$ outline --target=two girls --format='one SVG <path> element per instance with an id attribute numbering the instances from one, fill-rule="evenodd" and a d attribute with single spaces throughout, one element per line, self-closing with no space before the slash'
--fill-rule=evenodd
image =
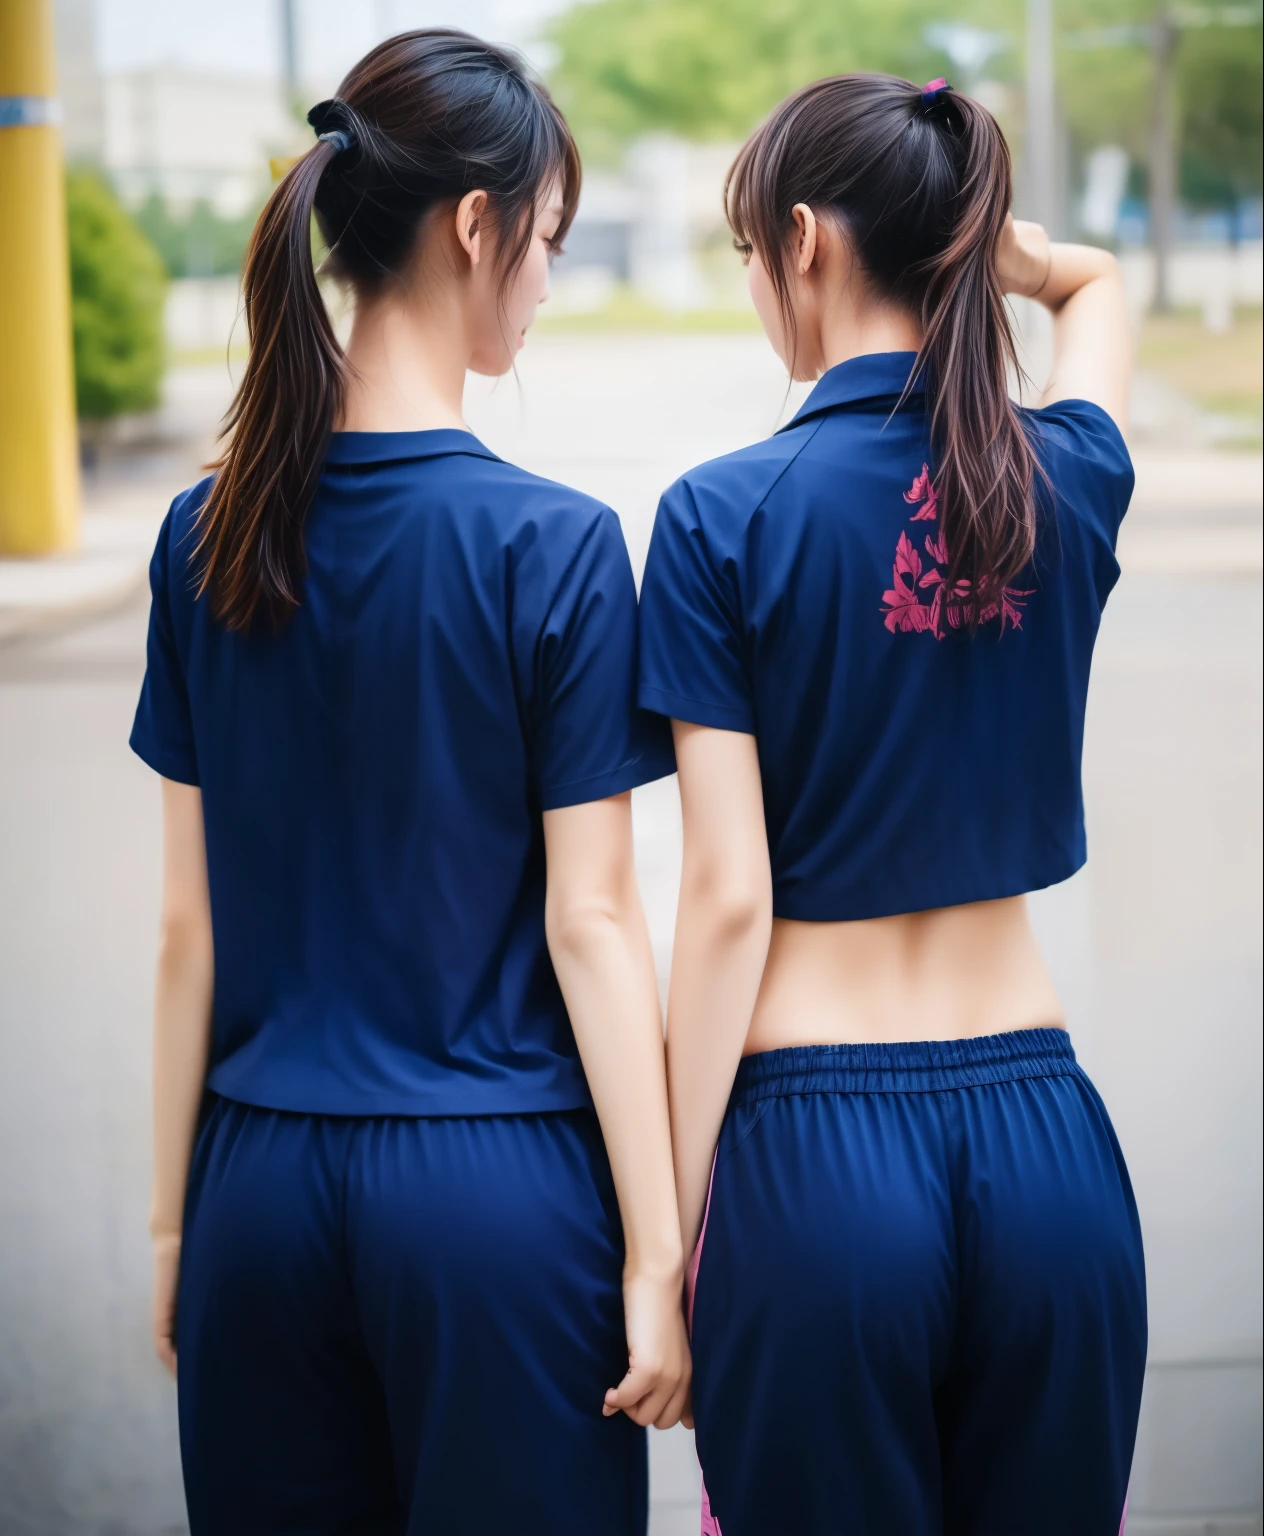
<path id="1" fill-rule="evenodd" d="M 181 1436 L 192 1531 L 635 1533 L 646 1528 L 644 1424 L 675 1422 L 690 1390 L 680 1299 L 683 1254 L 697 1246 L 694 1409 L 715 1528 L 741 1533 L 1103 1531 L 1119 1520 L 1145 1344 L 1136 1214 L 1107 1119 L 1071 1055 L 1020 893 L 1069 874 L 1083 857 L 1077 762 L 1088 660 L 1131 476 L 1118 432 L 1126 341 L 1110 262 L 1007 226 L 1008 165 L 996 125 L 973 103 L 875 76 L 827 81 L 785 104 L 742 152 L 729 191 L 760 314 L 793 373 L 823 381 L 786 433 L 682 479 L 661 506 L 644 587 L 638 711 L 635 590 L 615 517 L 595 502 L 505 465 L 468 433 L 459 412 L 465 371 L 505 372 L 524 337 L 578 198 L 579 162 L 561 116 L 511 56 L 458 33 L 426 31 L 382 44 L 312 116 L 320 140 L 280 185 L 257 227 L 245 279 L 252 354 L 217 473 L 174 504 L 154 557 L 149 666 L 132 743 L 164 777 L 165 879 L 156 1025 L 155 1314 L 161 1354 L 179 1368 Z M 685 870 L 668 1025 L 675 1178 L 652 963 L 632 867 L 629 789 L 673 768 L 665 716 L 673 719 L 685 817 Z M 1007 404 L 1002 288 L 1039 293 L 1059 314 L 1058 404 L 1023 417 Z M 312 212 L 356 307 L 345 357 L 331 334 L 309 261 Z"/>

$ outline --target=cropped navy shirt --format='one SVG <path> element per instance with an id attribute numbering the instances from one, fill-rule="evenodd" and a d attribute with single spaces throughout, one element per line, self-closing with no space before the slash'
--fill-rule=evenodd
<path id="1" fill-rule="evenodd" d="M 1099 407 L 1072 400 L 1021 415 L 1053 489 L 1041 488 L 1037 550 L 1029 572 L 1004 592 L 972 639 L 940 596 L 947 558 L 928 466 L 933 463 L 924 393 L 917 391 L 896 411 L 915 354 L 889 353 L 856 358 L 827 371 L 791 424 L 770 439 L 692 470 L 666 492 L 659 507 L 642 587 L 639 703 L 680 720 L 757 736 L 777 916 L 820 921 L 861 919 L 1024 893 L 1065 879 L 1086 859 L 1080 754 L 1091 657 L 1103 605 L 1119 574 L 1113 549 L 1134 481 L 1120 431 Z"/>
<path id="2" fill-rule="evenodd" d="M 506 465 L 465 431 L 335 435 L 306 526 L 307 571 L 300 606 L 280 631 L 228 632 L 193 593 L 193 523 L 210 482 L 177 498 L 161 531 L 152 563 L 148 667 L 131 740 L 138 754 L 164 777 L 201 786 L 216 956 L 210 1088 L 227 1097 L 276 1109 L 335 1114 L 473 1115 L 567 1109 L 591 1102 L 545 939 L 542 811 L 614 795 L 674 769 L 665 722 L 635 710 L 636 593 L 617 516 L 581 494 Z"/>

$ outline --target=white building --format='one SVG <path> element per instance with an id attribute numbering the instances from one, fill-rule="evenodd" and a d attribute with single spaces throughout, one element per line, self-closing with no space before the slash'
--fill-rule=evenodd
<path id="1" fill-rule="evenodd" d="M 242 212 L 269 182 L 269 157 L 292 153 L 310 141 L 310 130 L 298 126 L 285 108 L 279 85 L 266 79 L 205 74 L 168 66 L 108 74 L 103 81 L 103 139 L 101 161 L 123 198 L 135 204 L 154 191 L 175 206 L 205 199 L 225 217 Z"/>

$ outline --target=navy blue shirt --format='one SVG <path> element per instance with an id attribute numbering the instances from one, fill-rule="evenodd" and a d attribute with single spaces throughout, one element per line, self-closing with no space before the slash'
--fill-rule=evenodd
<path id="1" fill-rule="evenodd" d="M 572 1031 L 545 944 L 543 811 L 615 795 L 674 769 L 665 722 L 635 710 L 636 592 L 617 516 L 588 497 L 505 464 L 465 431 L 335 435 L 306 526 L 307 571 L 300 607 L 277 633 L 263 623 L 246 635 L 227 631 L 194 594 L 194 522 L 210 481 L 177 498 L 162 528 L 152 563 L 148 667 L 131 740 L 135 751 L 164 777 L 201 786 L 216 955 L 210 1088 L 224 1096 L 262 1106 L 313 1113 L 470 1115 L 568 1109 L 590 1102 Z"/>
<path id="2" fill-rule="evenodd" d="M 692 470 L 667 491 L 659 507 L 642 585 L 639 703 L 668 717 L 757 736 L 777 916 L 803 920 L 855 920 L 1019 894 L 1065 879 L 1085 861 L 1080 765 L 1089 665 L 1104 603 L 1118 576 L 1114 542 L 1134 484 L 1129 456 L 1117 427 L 1099 407 L 1071 400 L 1021 415 L 1053 488 L 1040 490 L 1038 546 L 1030 572 L 1004 592 L 973 639 L 939 597 L 947 558 L 928 467 L 933 464 L 925 397 L 919 389 L 895 412 L 915 354 L 861 356 L 827 371 L 791 424 L 770 439 Z"/>

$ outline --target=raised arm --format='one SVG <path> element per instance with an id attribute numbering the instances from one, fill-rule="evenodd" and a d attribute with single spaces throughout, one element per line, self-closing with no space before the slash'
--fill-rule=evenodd
<path id="1" fill-rule="evenodd" d="M 668 1427 L 679 1419 L 689 1392 L 689 1356 L 681 1311 L 682 1260 L 669 1131 L 662 1028 L 652 953 L 634 868 L 630 792 L 606 799 L 544 812 L 547 871 L 546 932 L 549 947 L 603 1133 L 621 1213 L 625 1243 L 624 1298 L 630 1366 L 623 1382 L 607 1391 L 603 1413 L 627 1412 L 638 1424 Z"/>
<path id="2" fill-rule="evenodd" d="M 185 1192 L 209 1054 L 214 966 L 201 791 L 194 786 L 163 779 L 163 882 L 160 942 L 155 991 L 153 1079 L 154 1168 L 150 1225 L 155 1261 L 153 1324 L 156 1353 L 174 1375 L 176 1368 L 175 1317 Z"/>
<path id="3" fill-rule="evenodd" d="M 1094 247 L 1050 242 L 1041 225 L 1008 220 L 997 260 L 1004 291 L 1032 298 L 1052 311 L 1054 335 L 1054 366 L 1041 403 L 1047 404 L 1066 399 L 1085 399 L 1100 406 L 1126 432 L 1132 365 L 1132 342 L 1126 300 L 1118 262 L 1111 253 Z"/>
<path id="4" fill-rule="evenodd" d="M 668 1007 L 667 1044 L 671 1120 L 684 1253 L 693 1252 L 701 1229 L 716 1144 L 761 983 L 771 933 L 772 913 L 771 877 L 757 748 L 752 735 L 673 721 L 683 818 L 683 863 Z"/>

